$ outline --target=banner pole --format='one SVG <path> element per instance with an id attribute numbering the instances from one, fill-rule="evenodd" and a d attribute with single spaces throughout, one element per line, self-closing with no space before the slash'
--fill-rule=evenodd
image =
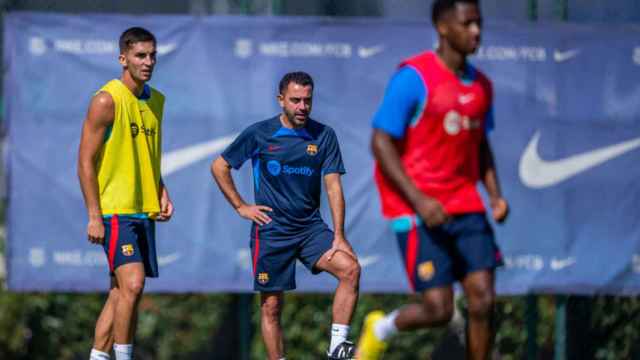
<path id="1" fill-rule="evenodd" d="M 527 334 L 526 344 L 527 348 L 527 360 L 536 360 L 538 351 L 537 342 L 538 309 L 538 297 L 534 294 L 527 294 L 526 299 L 525 314 Z M 538 18 L 538 0 L 528 0 L 528 17 L 531 22 L 537 22 Z"/>
<path id="2" fill-rule="evenodd" d="M 243 15 L 249 15 L 250 9 L 250 5 L 249 0 L 240 0 L 240 10 Z"/>
<path id="3" fill-rule="evenodd" d="M 567 295 L 555 295 L 555 339 L 554 356 L 554 360 L 566 360 L 566 327 L 567 305 Z"/>
<path id="4" fill-rule="evenodd" d="M 534 294 L 528 294 L 526 297 L 526 314 L 525 314 L 527 334 L 527 360 L 536 360 L 538 351 L 537 342 L 538 309 L 538 296 Z"/>
<path id="5" fill-rule="evenodd" d="M 537 21 L 538 17 L 538 5 L 537 0 L 528 0 L 528 16 L 530 21 Z"/>
<path id="6" fill-rule="evenodd" d="M 240 360 L 250 360 L 252 344 L 252 333 L 253 335 L 252 321 L 253 293 L 242 293 L 238 295 L 238 309 L 239 331 L 239 347 L 238 352 Z"/>
<path id="7" fill-rule="evenodd" d="M 569 8 L 568 7 L 568 0 L 557 0 L 556 4 L 557 12 L 558 16 L 560 20 L 565 22 L 568 21 Z"/>
<path id="8" fill-rule="evenodd" d="M 283 13 L 282 2 L 281 0 L 271 0 L 271 11 L 272 15 L 280 15 Z"/>

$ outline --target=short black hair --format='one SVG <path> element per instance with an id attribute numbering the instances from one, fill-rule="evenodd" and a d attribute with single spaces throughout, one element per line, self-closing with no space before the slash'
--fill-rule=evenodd
<path id="1" fill-rule="evenodd" d="M 434 0 L 432 7 L 432 22 L 434 26 L 435 26 L 445 13 L 455 8 L 456 3 L 465 3 L 474 4 L 479 6 L 479 0 Z"/>
<path id="2" fill-rule="evenodd" d="M 314 83 L 312 77 L 308 73 L 300 71 L 295 72 L 291 72 L 284 75 L 279 84 L 279 93 L 284 94 L 289 84 L 292 83 L 298 84 L 302 86 L 311 86 L 312 91 L 314 87 Z"/>
<path id="3" fill-rule="evenodd" d="M 123 32 L 120 37 L 119 42 L 120 54 L 124 53 L 131 46 L 136 43 L 141 42 L 146 42 L 151 41 L 156 46 L 156 39 L 154 35 L 149 31 L 141 27 L 131 27 Z"/>

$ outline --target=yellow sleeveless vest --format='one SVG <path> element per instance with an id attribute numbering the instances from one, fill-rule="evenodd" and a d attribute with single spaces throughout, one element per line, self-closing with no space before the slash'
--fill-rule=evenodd
<path id="1" fill-rule="evenodd" d="M 164 100 L 164 95 L 149 86 L 152 95 L 146 100 L 139 99 L 119 80 L 115 79 L 107 83 L 100 90 L 110 94 L 114 102 L 114 120 L 111 130 L 98 156 L 96 167 L 100 202 L 103 215 L 147 213 L 152 219 L 160 211 L 159 198 L 161 171 L 161 129 Z"/>

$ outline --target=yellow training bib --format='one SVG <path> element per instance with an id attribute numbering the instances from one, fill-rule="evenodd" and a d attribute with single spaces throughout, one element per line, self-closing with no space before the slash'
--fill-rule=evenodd
<path id="1" fill-rule="evenodd" d="M 99 90 L 109 93 L 113 99 L 115 108 L 113 125 L 107 133 L 106 139 L 97 160 L 97 175 L 101 208 L 104 215 L 146 213 L 152 218 L 160 211 L 159 198 L 161 172 L 161 128 L 163 113 L 164 95 L 149 86 L 150 96 L 145 100 L 139 99 L 118 79 L 109 82 Z"/>

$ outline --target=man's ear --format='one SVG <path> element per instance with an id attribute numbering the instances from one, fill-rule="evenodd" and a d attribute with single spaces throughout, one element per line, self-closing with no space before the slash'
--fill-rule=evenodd
<path id="1" fill-rule="evenodd" d="M 439 35 L 444 37 L 445 36 L 448 34 L 448 26 L 444 20 L 443 22 L 441 18 L 436 24 L 436 29 Z"/>
<path id="2" fill-rule="evenodd" d="M 125 54 L 121 53 L 118 58 L 119 63 L 124 67 L 128 66 L 127 65 Z"/>

